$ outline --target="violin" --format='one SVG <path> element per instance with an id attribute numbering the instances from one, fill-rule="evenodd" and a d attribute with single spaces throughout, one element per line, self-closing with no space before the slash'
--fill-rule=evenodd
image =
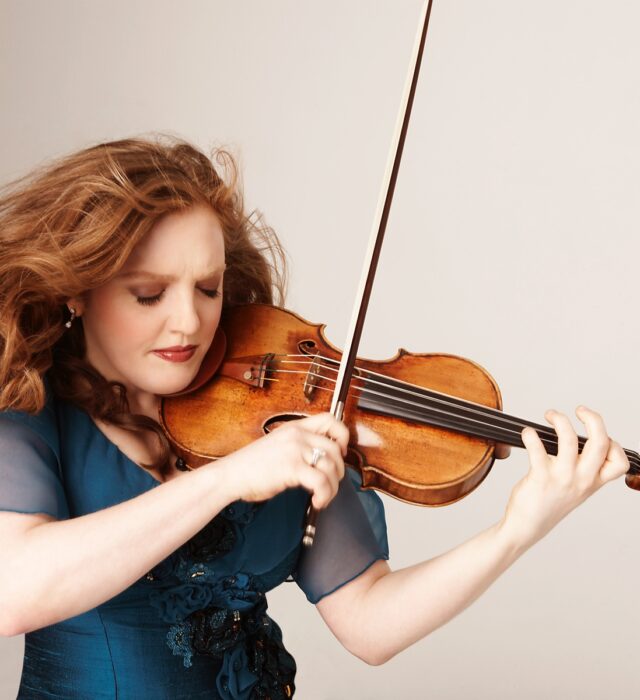
<path id="1" fill-rule="evenodd" d="M 401 350 L 388 361 L 358 359 L 357 353 L 399 171 L 426 41 L 433 0 L 425 0 L 409 70 L 369 242 L 344 353 L 326 341 L 323 325 L 315 325 L 290 312 L 267 305 L 254 304 L 226 310 L 220 328 L 195 379 L 184 391 L 162 399 L 159 419 L 176 454 L 191 469 L 237 450 L 286 421 L 328 410 L 350 428 L 350 443 L 346 462 L 360 472 L 364 488 L 372 488 L 409 503 L 438 506 L 455 502 L 474 490 L 490 472 L 498 443 L 522 447 L 521 430 L 528 425 L 536 430 L 549 454 L 557 454 L 557 437 L 549 427 L 504 414 L 499 387 L 489 373 L 471 360 L 444 354 L 416 354 Z M 640 491 L 640 454 L 626 449 L 631 466 L 626 478 L 627 486 Z M 315 532 L 315 510 L 309 506 L 303 544 L 311 546 Z M 587 438 L 579 437 L 580 450 Z"/>
<path id="2" fill-rule="evenodd" d="M 503 413 L 500 389 L 491 375 L 474 361 L 449 354 L 416 354 L 400 349 L 393 358 L 382 361 L 357 359 L 343 416 L 350 433 L 349 450 L 344 461 L 361 475 L 363 489 L 374 489 L 408 503 L 429 506 L 449 505 L 472 492 L 486 477 L 494 462 L 496 443 L 524 447 L 520 432 L 528 425 L 536 430 L 549 454 L 557 454 L 557 437 L 552 428 Z M 226 311 L 213 341 L 193 382 L 184 391 L 162 398 L 159 419 L 176 455 L 192 469 L 244 447 L 287 421 L 329 410 L 342 353 L 325 338 L 323 324 L 312 324 L 290 311 L 265 304 L 247 304 Z M 631 468 L 626 477 L 627 486 L 640 491 L 640 453 L 626 449 Z M 579 436 L 580 449 L 587 440 Z"/>

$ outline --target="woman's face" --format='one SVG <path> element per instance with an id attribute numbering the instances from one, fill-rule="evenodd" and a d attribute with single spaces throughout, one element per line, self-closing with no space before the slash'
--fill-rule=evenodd
<path id="1" fill-rule="evenodd" d="M 77 309 L 82 318 L 87 348 L 87 359 L 106 379 L 120 381 L 126 386 L 132 405 L 152 407 L 152 395 L 173 393 L 186 387 L 195 376 L 217 328 L 220 319 L 225 258 L 222 228 L 216 214 L 207 206 L 197 206 L 183 212 L 177 212 L 163 217 L 134 249 L 120 273 L 108 283 L 87 293 Z M 196 346 L 193 355 L 185 361 L 172 361 L 153 352 L 175 346 Z"/>

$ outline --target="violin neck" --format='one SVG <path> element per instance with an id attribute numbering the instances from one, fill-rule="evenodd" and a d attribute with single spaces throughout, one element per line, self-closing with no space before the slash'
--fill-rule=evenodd
<path id="1" fill-rule="evenodd" d="M 531 427 L 537 432 L 548 454 L 557 455 L 558 449 L 558 440 L 555 431 L 547 426 L 506 414 L 499 410 L 396 380 L 378 375 L 376 378 L 378 386 L 374 392 L 362 387 L 358 400 L 358 408 L 384 415 L 396 417 L 412 422 L 445 429 L 475 437 L 483 438 L 496 443 L 501 443 L 516 447 L 525 447 L 520 434 L 525 427 Z M 625 449 L 631 465 L 631 473 L 640 473 L 640 455 L 633 450 Z M 578 435 L 579 448 L 581 452 L 588 439 Z"/>

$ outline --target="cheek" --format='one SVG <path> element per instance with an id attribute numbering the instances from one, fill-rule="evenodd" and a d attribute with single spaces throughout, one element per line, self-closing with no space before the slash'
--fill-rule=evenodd
<path id="1" fill-rule="evenodd" d="M 206 317 L 208 325 L 210 328 L 214 326 L 217 328 L 221 317 L 222 311 L 222 302 L 209 304 L 206 310 Z"/>
<path id="2" fill-rule="evenodd" d="M 119 313 L 113 315 L 114 337 L 117 337 L 121 345 L 127 347 L 136 348 L 149 342 L 154 334 L 155 324 L 150 322 L 151 318 L 150 315 L 143 315 L 132 313 Z"/>
<path id="3" fill-rule="evenodd" d="M 136 346 L 148 336 L 152 326 L 150 314 L 143 314 L 117 297 L 111 294 L 105 293 L 94 295 L 86 312 L 90 327 L 90 332 L 104 348 L 132 347 Z"/>

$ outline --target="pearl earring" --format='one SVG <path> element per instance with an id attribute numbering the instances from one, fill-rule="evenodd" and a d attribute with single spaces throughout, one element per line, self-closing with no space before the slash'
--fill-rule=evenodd
<path id="1" fill-rule="evenodd" d="M 69 311 L 71 312 L 71 316 L 69 320 L 65 323 L 66 328 L 70 328 L 74 319 L 76 315 L 76 311 L 73 307 L 69 307 Z"/>

